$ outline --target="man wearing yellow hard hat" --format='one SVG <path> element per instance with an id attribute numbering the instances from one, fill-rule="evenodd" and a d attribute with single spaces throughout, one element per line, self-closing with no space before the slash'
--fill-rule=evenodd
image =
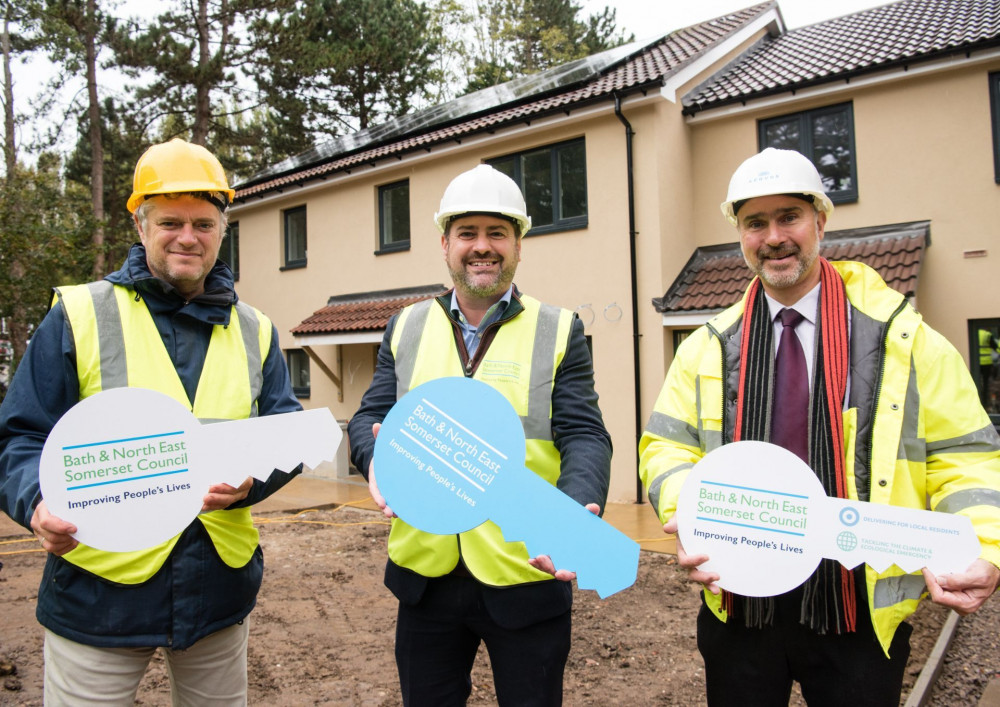
<path id="1" fill-rule="evenodd" d="M 719 573 L 698 568 L 711 558 L 688 553 L 678 542 L 678 562 L 704 588 L 697 643 L 705 661 L 708 705 L 787 705 L 794 681 L 810 705 L 898 706 L 909 649 L 910 626 L 906 622 L 924 595 L 963 614 L 974 611 L 995 591 L 1000 571 L 1000 438 L 980 403 L 961 354 L 872 269 L 859 262 L 829 262 L 818 253 L 833 206 L 815 166 L 799 152 L 768 148 L 744 161 L 733 175 L 721 211 L 738 234 L 743 254 L 754 277 L 741 301 L 710 320 L 680 345 L 640 442 L 640 474 L 665 532 L 676 532 L 680 490 L 692 467 L 708 452 L 734 441 L 755 440 L 785 447 L 809 465 L 830 497 L 968 515 L 980 540 L 981 556 L 963 571 L 935 577 L 928 569 L 908 574 L 894 565 L 881 572 L 862 564 L 852 570 L 826 558 L 801 586 L 780 596 L 752 597 L 721 590 Z"/>
<path id="2" fill-rule="evenodd" d="M 513 283 L 524 235 L 532 226 L 523 195 L 514 180 L 483 163 L 455 177 L 445 191 L 434 219 L 441 236 L 442 254 L 455 288 L 406 308 L 390 320 L 380 348 L 374 378 L 349 426 L 352 462 L 367 475 L 371 494 L 388 518 L 394 515 L 379 492 L 373 463 L 374 433 L 397 399 L 423 382 L 450 376 L 468 376 L 499 389 L 519 413 L 526 433 L 526 467 L 596 513 L 605 504 L 610 474 L 611 441 L 598 406 L 592 362 L 582 323 L 572 312 L 543 303 L 523 293 Z M 399 600 L 395 652 L 404 706 L 413 707 L 464 705 L 471 692 L 470 673 L 481 641 L 489 651 L 499 706 L 551 707 L 562 703 L 563 671 L 570 647 L 573 572 L 555 569 L 547 556 L 530 558 L 523 542 L 507 542 L 492 521 L 459 535 L 431 535 L 393 517 L 384 582 Z"/>
<path id="3" fill-rule="evenodd" d="M 99 282 L 57 289 L 52 308 L 36 330 L 0 411 L 0 509 L 33 532 L 49 554 L 38 596 L 37 618 L 45 628 L 45 702 L 59 705 L 131 704 L 153 652 L 163 648 L 176 705 L 242 705 L 246 703 L 248 621 L 262 578 L 262 556 L 248 508 L 283 486 L 295 474 L 275 471 L 265 483 L 248 477 L 238 488 L 218 483 L 204 490 L 203 511 L 183 532 L 157 547 L 129 553 L 104 552 L 76 543 L 75 526 L 49 513 L 39 491 L 38 467 L 45 439 L 59 418 L 78 401 L 106 389 L 129 386 L 158 390 L 185 404 L 200 420 L 224 420 L 299 411 L 273 325 L 264 314 L 237 299 L 230 267 L 217 259 L 234 193 L 218 160 L 203 147 L 177 139 L 150 147 L 136 165 L 133 193 L 128 202 L 140 241 L 132 246 L 122 267 Z"/>

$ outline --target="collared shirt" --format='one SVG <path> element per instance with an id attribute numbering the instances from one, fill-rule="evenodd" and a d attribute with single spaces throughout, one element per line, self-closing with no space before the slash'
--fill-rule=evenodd
<path id="1" fill-rule="evenodd" d="M 500 319 L 509 305 L 512 297 L 513 285 L 511 285 L 502 297 L 488 309 L 478 326 L 472 325 L 461 311 L 454 290 L 452 294 L 450 308 L 454 318 L 459 324 L 467 351 L 470 357 L 474 357 L 484 333 L 488 326 Z"/>
<path id="2" fill-rule="evenodd" d="M 821 285 L 817 283 L 815 287 L 790 307 L 800 313 L 805 319 L 795 327 L 795 332 L 799 339 L 805 356 L 810 385 L 812 385 L 815 356 L 816 322 L 818 311 Z M 769 307 L 769 313 L 772 319 L 776 353 L 780 344 L 783 327 L 778 315 L 786 306 L 764 293 Z M 844 404 L 845 410 L 848 406 L 851 382 L 850 369 L 848 369 Z M 850 317 L 848 317 L 848 333 L 850 333 Z"/>

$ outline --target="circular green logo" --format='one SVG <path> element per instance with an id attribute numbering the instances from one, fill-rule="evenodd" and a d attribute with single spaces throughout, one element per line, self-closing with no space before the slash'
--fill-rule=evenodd
<path id="1" fill-rule="evenodd" d="M 843 551 L 852 551 L 856 549 L 857 545 L 857 537 L 853 532 L 844 530 L 836 538 L 838 548 Z"/>

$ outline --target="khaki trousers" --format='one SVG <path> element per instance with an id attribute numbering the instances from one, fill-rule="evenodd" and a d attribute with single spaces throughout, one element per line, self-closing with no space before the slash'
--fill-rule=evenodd
<path id="1" fill-rule="evenodd" d="M 132 706 L 140 683 L 156 648 L 109 648 L 86 645 L 66 639 L 46 630 L 44 645 L 44 702 L 47 707 L 72 707 L 98 705 Z M 184 650 L 162 648 L 172 689 L 172 703 L 174 707 L 241 707 L 247 704 L 247 674 L 248 619 L 210 635 Z"/>

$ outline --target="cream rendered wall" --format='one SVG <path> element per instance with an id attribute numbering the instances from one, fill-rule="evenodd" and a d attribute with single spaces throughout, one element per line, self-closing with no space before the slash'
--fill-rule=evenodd
<path id="1" fill-rule="evenodd" d="M 240 222 L 241 278 L 237 287 L 240 297 L 264 310 L 276 323 L 283 349 L 294 347 L 289 330 L 323 305 L 331 295 L 451 282 L 443 260 L 440 236 L 431 219 L 451 178 L 487 159 L 577 138 L 587 140 L 588 228 L 524 238 L 516 282 L 524 292 L 546 302 L 579 311 L 593 343 L 597 389 L 605 419 L 615 445 L 610 500 L 635 500 L 635 441 L 626 172 L 624 128 L 609 107 L 578 119 L 563 119 L 539 124 L 452 146 L 413 160 L 327 179 L 320 188 L 290 189 L 281 197 L 249 202 L 235 209 L 232 220 Z M 339 419 L 351 417 L 372 377 L 374 344 L 341 346 L 344 402 L 338 403 L 335 388 L 315 365 L 311 365 L 311 394 L 306 407 L 328 406 Z M 407 178 L 410 184 L 411 250 L 378 256 L 377 187 Z M 306 268 L 280 271 L 283 244 L 281 210 L 307 204 L 308 262 Z M 649 137 L 655 131 L 655 112 L 648 108 L 633 123 Z M 640 297 L 640 309 L 650 324 L 648 298 L 662 294 L 659 281 Z M 333 346 L 317 346 L 314 350 L 336 371 L 336 354 Z"/>
<path id="2" fill-rule="evenodd" d="M 752 108 L 719 120 L 695 121 L 692 127 L 694 162 L 694 187 L 695 237 L 698 246 L 735 241 L 738 236 L 721 215 L 717 206 L 725 197 L 730 176 L 742 160 L 757 151 L 757 120 L 852 100 L 853 106 L 859 194 L 857 203 L 837 205 L 826 228 L 836 230 L 927 219 L 931 221 L 931 246 L 926 249 L 918 286 L 917 305 L 929 323 L 946 336 L 968 359 L 967 319 L 1000 316 L 1000 280 L 996 276 L 1000 247 L 996 218 L 1000 204 L 1000 193 L 993 177 L 993 159 L 987 74 L 1000 68 L 1000 60 L 972 65 L 961 65 L 936 73 L 897 73 L 897 79 L 788 102 L 765 109 Z M 987 249 L 988 258 L 964 259 L 963 250 Z"/>

